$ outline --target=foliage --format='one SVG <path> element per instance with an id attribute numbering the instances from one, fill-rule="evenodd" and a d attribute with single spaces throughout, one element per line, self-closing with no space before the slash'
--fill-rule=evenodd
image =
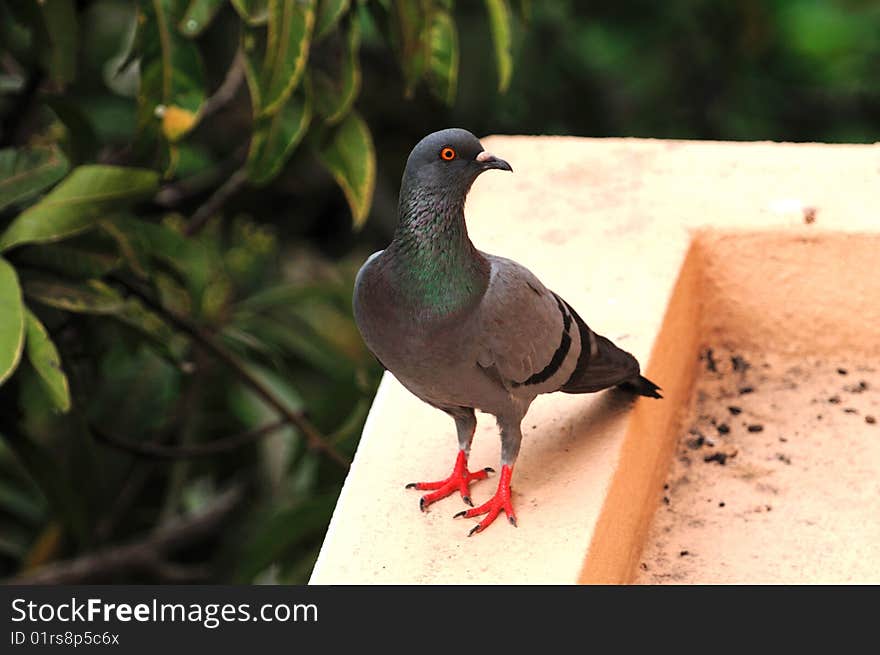
<path id="1" fill-rule="evenodd" d="M 880 4 L 859 0 L 718 3 L 708 0 L 618 3 L 419 0 L 0 0 L 0 533 L 0 576 L 32 573 L 39 567 L 164 533 L 182 519 L 202 526 L 199 540 L 102 575 L 105 580 L 303 581 L 307 578 L 345 472 L 335 456 L 351 457 L 380 372 L 352 327 L 350 294 L 354 273 L 371 249 L 383 247 L 394 227 L 397 189 L 407 154 L 416 140 L 438 128 L 459 124 L 480 135 L 494 133 L 877 142 Z M 227 488 L 248 494 L 217 523 L 204 520 L 229 507 Z"/>
<path id="2" fill-rule="evenodd" d="M 64 560 L 125 543 L 140 543 L 123 562 L 107 557 L 81 581 L 303 581 L 307 578 L 379 378 L 380 367 L 365 349 L 351 319 L 350 298 L 359 251 L 331 265 L 261 202 L 274 197 L 284 177 L 320 164 L 341 191 L 357 229 L 364 225 L 372 205 L 377 167 L 373 131 L 356 106 L 362 87 L 362 47 L 396 53 L 404 86 L 399 97 L 424 89 L 446 104 L 455 98 L 459 65 L 457 29 L 451 0 L 145 0 L 136 2 L 49 0 L 42 2 L 0 2 L 0 42 L 4 43 L 0 87 L 0 440 L 0 573 L 67 581 Z M 510 11 L 505 1 L 487 1 L 503 88 L 510 80 Z M 166 553 L 164 535 L 187 521 L 207 534 Z M 305 207 L 320 191 L 300 186 L 289 196 Z M 222 530 L 208 531 L 222 509 Z"/>
<path id="3" fill-rule="evenodd" d="M 497 133 L 651 137 L 656 138 L 851 142 L 873 143 L 879 139 L 876 117 L 880 107 L 880 87 L 876 82 L 880 67 L 880 4 L 863 0 L 797 0 L 725 2 L 706 0 L 594 3 L 569 0 L 532 3 L 527 33 L 513 34 L 517 69 L 505 97 L 488 95 L 478 107 L 462 107 L 453 120 L 471 119 L 473 130 Z M 486 69 L 461 75 L 459 93 L 477 94 L 476 85 L 492 72 Z M 463 41 L 462 57 L 473 62 L 473 53 Z"/>

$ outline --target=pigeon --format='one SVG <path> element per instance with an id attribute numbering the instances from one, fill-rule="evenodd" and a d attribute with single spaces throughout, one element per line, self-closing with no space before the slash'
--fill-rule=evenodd
<path id="1" fill-rule="evenodd" d="M 420 510 L 458 491 L 469 508 L 454 517 L 483 517 L 467 536 L 484 531 L 503 510 L 510 523 L 516 527 L 510 484 L 522 439 L 521 423 L 531 403 L 540 394 L 559 391 L 572 394 L 591 393 L 616 386 L 636 395 L 661 399 L 660 387 L 641 375 L 637 359 L 591 329 L 565 300 L 549 289 L 528 269 L 515 261 L 478 250 L 468 236 L 464 212 L 466 195 L 479 175 L 490 170 L 513 171 L 509 163 L 485 150 L 478 139 L 466 129 L 450 128 L 423 137 L 409 155 L 401 182 L 398 223 L 390 245 L 369 257 L 357 274 L 353 295 L 354 316 L 365 345 L 410 393 L 454 419 L 459 450 L 450 476 L 440 481 L 410 483 L 407 487 L 431 492 L 420 497 Z M 501 471 L 496 492 L 488 501 L 474 508 L 470 495 L 470 483 L 485 479 L 494 469 L 468 470 L 468 458 L 476 426 L 475 409 L 495 416 L 501 438 Z"/>

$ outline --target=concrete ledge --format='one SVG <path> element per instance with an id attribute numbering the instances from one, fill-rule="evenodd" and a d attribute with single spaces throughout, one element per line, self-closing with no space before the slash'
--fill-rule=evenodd
<path id="1" fill-rule="evenodd" d="M 539 137 L 490 137 L 483 144 L 512 163 L 515 175 L 485 175 L 472 191 L 467 210 L 470 233 L 479 248 L 520 260 L 577 309 L 589 324 L 638 356 L 649 376 L 663 386 L 666 400 L 629 402 L 622 394 L 608 392 L 585 396 L 558 394 L 538 398 L 524 422 L 524 442 L 513 483 L 520 528 L 500 523 L 474 538 L 465 538 L 471 523 L 450 518 L 462 505 L 455 496 L 436 504 L 424 515 L 418 511 L 418 494 L 404 489 L 405 482 L 447 475 L 456 450 L 452 421 L 408 394 L 389 374 L 383 380 L 310 582 L 317 584 L 356 583 L 527 583 L 628 582 L 632 579 L 677 438 L 676 428 L 689 401 L 699 347 L 716 339 L 739 339 L 749 344 L 789 352 L 818 348 L 830 351 L 858 344 L 877 352 L 880 320 L 880 276 L 856 275 L 847 258 L 870 267 L 877 243 L 858 236 L 880 231 L 880 149 L 876 146 L 697 142 Z M 481 414 L 471 459 L 474 466 L 497 466 L 499 440 L 492 419 Z M 474 485 L 475 503 L 492 494 L 494 482 Z"/>

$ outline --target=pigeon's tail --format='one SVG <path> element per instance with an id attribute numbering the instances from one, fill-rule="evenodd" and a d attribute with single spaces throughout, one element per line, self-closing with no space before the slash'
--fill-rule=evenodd
<path id="1" fill-rule="evenodd" d="M 578 326 L 582 348 L 576 367 L 569 379 L 559 390 L 568 393 L 590 393 L 613 387 L 618 387 L 639 395 L 655 398 L 663 398 L 658 392 L 661 388 L 640 374 L 639 364 L 634 356 L 618 347 L 607 338 L 592 331 L 571 306 L 566 305 Z"/>
<path id="2" fill-rule="evenodd" d="M 639 375 L 636 379 L 628 381 L 618 385 L 620 388 L 638 395 L 659 399 L 663 396 L 658 392 L 661 391 L 659 386 L 643 376 Z"/>

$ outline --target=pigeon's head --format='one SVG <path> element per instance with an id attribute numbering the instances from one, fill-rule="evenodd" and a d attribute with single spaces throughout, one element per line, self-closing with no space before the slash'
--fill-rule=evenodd
<path id="1" fill-rule="evenodd" d="M 457 128 L 451 128 L 432 133 L 421 140 L 414 148 L 409 156 L 403 178 L 404 186 L 464 196 L 468 191 L 476 178 L 482 173 L 491 169 L 512 171 L 511 166 L 505 161 L 484 150 L 479 140 L 469 131 Z"/>

